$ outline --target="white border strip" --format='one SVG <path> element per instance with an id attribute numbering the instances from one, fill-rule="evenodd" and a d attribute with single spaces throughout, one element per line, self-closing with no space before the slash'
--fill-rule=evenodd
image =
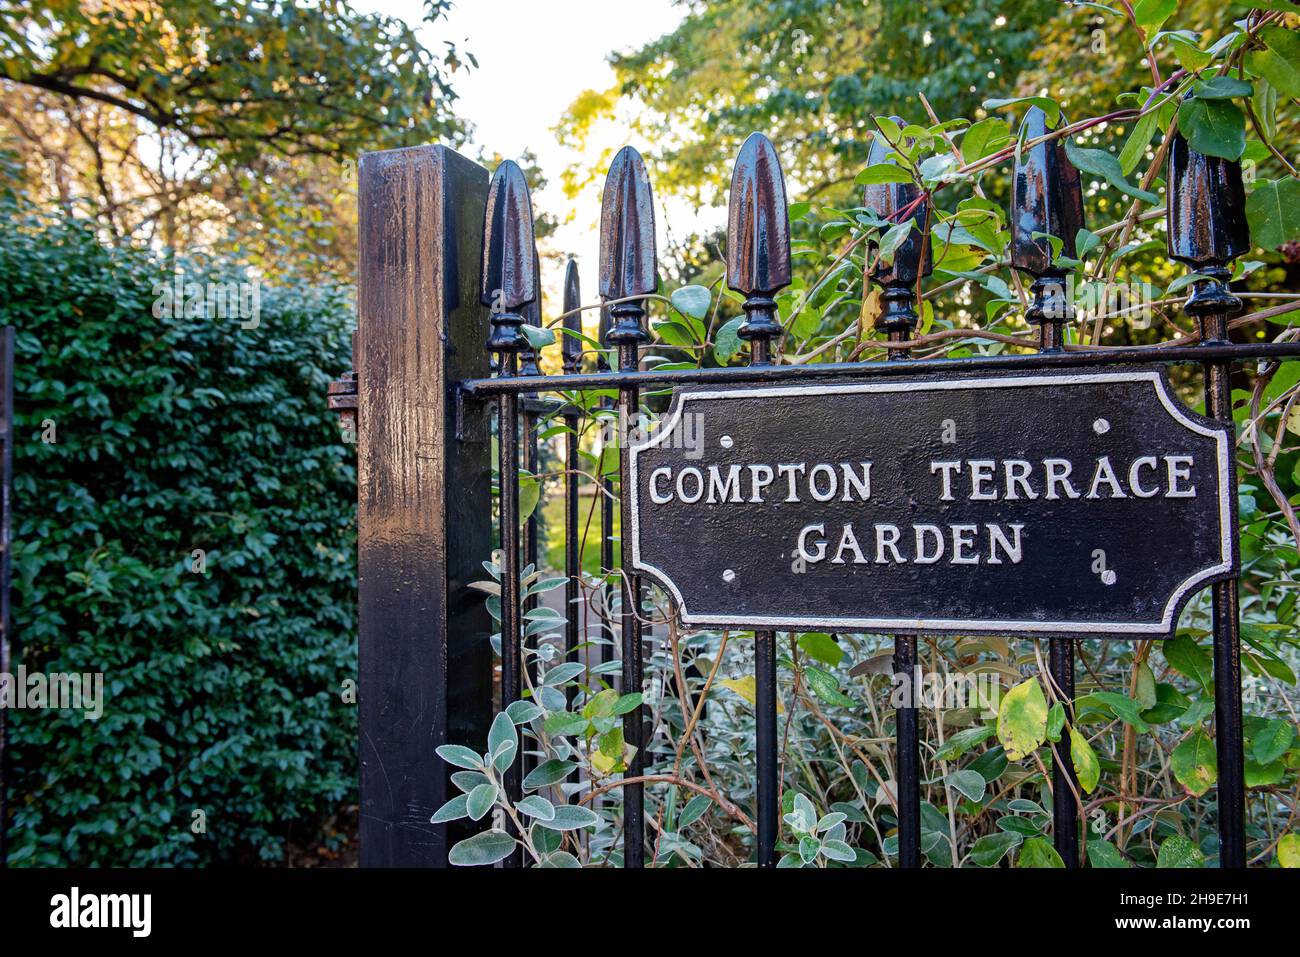
<path id="1" fill-rule="evenodd" d="M 1168 634 L 1173 630 L 1174 617 L 1186 597 L 1209 580 L 1231 571 L 1233 564 L 1232 543 L 1231 452 L 1225 432 L 1209 428 L 1192 418 L 1170 391 L 1165 376 L 1155 369 L 1144 370 L 1055 375 L 1001 376 L 939 380 L 896 381 L 677 392 L 668 419 L 646 442 L 630 447 L 630 539 L 633 568 L 652 575 L 671 593 L 683 625 L 732 625 L 771 629 L 824 629 L 899 632 L 915 631 L 1006 632 L 1061 634 Z M 1160 622 L 1096 622 L 990 621 L 978 619 L 936 619 L 788 617 L 745 615 L 696 615 L 689 612 L 683 595 L 666 572 L 641 560 L 638 454 L 663 442 L 676 429 L 687 402 L 695 400 L 744 399 L 783 395 L 815 395 L 992 389 L 1068 384 L 1090 384 L 1149 380 L 1170 416 L 1196 434 L 1216 439 L 1218 453 L 1219 510 L 1221 562 L 1197 572 L 1182 582 L 1167 601 Z"/>

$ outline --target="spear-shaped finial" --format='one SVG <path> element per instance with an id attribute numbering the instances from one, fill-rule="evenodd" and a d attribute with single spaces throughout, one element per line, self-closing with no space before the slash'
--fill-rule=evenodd
<path id="1" fill-rule="evenodd" d="M 583 348 L 581 338 L 570 333 L 580 333 L 582 328 L 581 301 L 578 270 L 575 260 L 571 258 L 567 261 L 565 273 L 562 310 L 564 314 L 563 327 L 566 333 L 563 337 L 562 352 L 564 372 L 575 375 L 579 370 Z"/>
<path id="2" fill-rule="evenodd" d="M 932 260 L 928 228 L 930 203 L 916 183 L 873 183 L 864 188 L 864 207 L 882 218 L 894 221 L 896 216 L 909 209 L 905 217 L 915 224 L 907 239 L 896 248 L 892 266 L 877 262 L 869 278 L 884 288 L 882 296 L 883 306 L 879 324 L 886 332 L 900 338 L 908 337 L 919 319 L 913 307 L 914 287 L 918 279 L 932 272 Z M 896 161 L 890 157 L 895 151 L 883 134 L 877 130 L 868 155 L 868 166 Z M 899 117 L 891 117 L 900 128 L 904 121 Z"/>
<path id="3" fill-rule="evenodd" d="M 1011 263 L 1013 267 L 1035 277 L 1031 290 L 1033 300 L 1026 313 L 1026 320 L 1032 324 L 1052 323 L 1054 327 L 1041 330 L 1047 349 L 1061 348 L 1061 326 L 1072 318 L 1073 313 L 1066 296 L 1064 280 L 1066 272 L 1055 260 L 1076 256 L 1076 236 L 1084 224 L 1082 188 L 1078 171 L 1068 158 L 1063 137 L 1036 144 L 1020 152 L 1015 163 L 1011 217 Z M 1021 142 L 1027 142 L 1042 138 L 1051 132 L 1045 112 L 1035 105 L 1029 109 L 1022 123 Z M 1060 256 L 1055 257 L 1050 236 L 1059 239 L 1061 248 Z"/>
<path id="4" fill-rule="evenodd" d="M 524 324 L 540 329 L 542 325 L 542 299 L 540 287 L 540 260 L 535 244 L 533 250 L 534 273 L 538 278 L 538 294 L 520 311 Z M 538 352 L 529 340 L 520 352 L 519 375 L 533 376 L 542 375 L 538 364 Z"/>
<path id="5" fill-rule="evenodd" d="M 599 293 L 604 300 L 615 300 L 652 294 L 657 286 L 656 243 L 652 191 L 642 157 L 633 147 L 623 147 L 615 157 L 608 172 L 603 194 L 600 233 Z M 613 304 L 610 308 L 612 326 L 608 332 L 608 341 L 616 345 L 637 345 L 650 339 L 641 322 L 645 314 L 643 302 L 637 300 Z"/>
<path id="6" fill-rule="evenodd" d="M 1245 216 L 1245 198 L 1240 163 L 1195 152 L 1181 134 L 1176 134 L 1169 149 L 1167 188 L 1167 239 L 1169 256 L 1190 266 L 1199 277 L 1184 307 L 1185 313 L 1201 322 L 1202 339 L 1215 340 L 1226 338 L 1226 321 L 1207 329 L 1206 320 L 1212 317 L 1225 317 L 1242 309 L 1243 302 L 1229 291 L 1230 262 L 1250 249 L 1249 229 Z"/>
<path id="7" fill-rule="evenodd" d="M 747 296 L 743 307 L 747 318 L 738 331 L 739 336 L 751 342 L 754 364 L 769 364 L 770 341 L 781 334 L 782 328 L 776 320 L 776 305 L 772 295 L 791 282 L 790 230 L 785 182 L 778 156 L 770 140 L 756 131 L 746 139 L 736 159 L 730 190 L 727 255 L 727 281 L 730 288 Z"/>
<path id="8" fill-rule="evenodd" d="M 488 350 L 508 355 L 524 350 L 528 343 L 518 328 L 523 323 L 522 308 L 539 297 L 536 263 L 534 224 L 529 190 L 521 169 L 512 161 L 506 160 L 498 167 L 493 176 L 488 194 L 484 229 L 480 301 L 491 309 L 492 331 L 487 344 Z"/>

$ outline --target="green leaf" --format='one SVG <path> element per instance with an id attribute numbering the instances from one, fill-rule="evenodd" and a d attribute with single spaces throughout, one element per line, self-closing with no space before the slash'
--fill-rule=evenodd
<path id="1" fill-rule="evenodd" d="M 1253 93 L 1253 85 L 1249 82 L 1230 76 L 1217 76 L 1194 84 L 1193 91 L 1196 98 L 1201 100 L 1228 99 L 1239 97 L 1250 97 Z"/>
<path id="2" fill-rule="evenodd" d="M 1022 835 L 1011 832 L 1003 831 L 997 833 L 986 835 L 976 840 L 970 851 L 970 858 L 973 863 L 981 867 L 994 867 L 1010 849 L 1019 845 L 1024 839 Z"/>
<path id="3" fill-rule="evenodd" d="M 1188 636 L 1181 635 L 1175 638 L 1164 641 L 1162 647 L 1163 654 L 1169 665 L 1181 674 L 1196 681 L 1204 691 L 1211 691 L 1213 686 L 1213 668 L 1209 653 Z"/>
<path id="4" fill-rule="evenodd" d="M 1126 178 L 1137 168 L 1157 127 L 1158 113 L 1153 110 L 1138 118 L 1119 155 L 1119 161 L 1122 173 Z"/>
<path id="5" fill-rule="evenodd" d="M 1065 711 L 1062 703 L 1058 701 L 1049 708 L 1046 730 L 1046 736 L 1048 740 L 1054 743 L 1059 741 L 1065 721 Z"/>
<path id="6" fill-rule="evenodd" d="M 1087 855 L 1089 864 L 1095 868 L 1130 868 L 1131 864 L 1118 850 L 1114 845 L 1107 841 L 1099 839 L 1087 841 Z"/>
<path id="7" fill-rule="evenodd" d="M 1071 761 L 1079 784 L 1085 793 L 1091 793 L 1097 786 L 1100 774 L 1100 767 L 1098 759 L 1087 739 L 1072 727 L 1069 729 Z"/>
<path id="8" fill-rule="evenodd" d="M 573 763 L 553 758 L 547 760 L 535 768 L 524 778 L 522 785 L 524 789 L 531 790 L 554 786 L 564 780 L 579 767 Z"/>
<path id="9" fill-rule="evenodd" d="M 1064 869 L 1064 862 L 1052 844 L 1042 837 L 1030 837 L 1024 841 L 1019 854 L 1017 864 L 1017 868 L 1053 868 Z"/>
<path id="10" fill-rule="evenodd" d="M 822 662 L 832 667 L 838 666 L 843 658 L 844 652 L 837 642 L 827 633 L 805 633 L 798 638 L 798 647 L 809 657 Z"/>
<path id="11" fill-rule="evenodd" d="M 1290 748 L 1294 735 L 1294 727 L 1289 721 L 1278 719 L 1267 720 L 1262 729 L 1255 733 L 1253 740 L 1253 755 L 1260 764 L 1269 764 L 1279 758 Z"/>
<path id="12" fill-rule="evenodd" d="M 1293 31 L 1274 25 L 1270 25 L 1263 28 L 1258 35 L 1265 45 L 1265 49 L 1249 51 L 1245 57 L 1245 65 L 1250 72 L 1265 79 L 1286 97 L 1295 98 L 1300 97 L 1300 36 Z"/>
<path id="13" fill-rule="evenodd" d="M 555 816 L 555 806 L 547 799 L 539 795 L 529 795 L 518 802 L 514 807 L 521 813 L 544 822 L 552 821 Z"/>
<path id="14" fill-rule="evenodd" d="M 540 483 L 533 475 L 520 469 L 518 479 L 519 517 L 521 522 L 530 517 L 537 506 L 540 499 Z"/>
<path id="15" fill-rule="evenodd" d="M 1048 707 L 1041 688 L 1036 678 L 1031 678 L 1013 687 L 1002 699 L 997 720 L 997 733 L 1009 760 L 1021 760 L 1035 750 L 1045 741 Z"/>
<path id="16" fill-rule="evenodd" d="M 712 295 L 707 287 L 699 285 L 687 285 L 678 288 L 671 293 L 670 298 L 673 306 L 681 313 L 696 319 L 702 320 L 707 317 L 712 303 Z"/>
<path id="17" fill-rule="evenodd" d="M 1160 846 L 1157 858 L 1157 867 L 1164 868 L 1201 868 L 1204 863 L 1204 856 L 1197 846 L 1189 839 L 1181 835 L 1173 835 L 1165 840 Z"/>
<path id="18" fill-rule="evenodd" d="M 1177 10 L 1178 0 L 1138 0 L 1133 6 L 1134 20 L 1150 34 L 1153 28 L 1157 29 Z"/>
<path id="19" fill-rule="evenodd" d="M 519 742 L 515 724 L 507 713 L 501 712 L 496 715 L 490 728 L 488 738 L 488 749 L 494 769 L 502 772 L 513 763 L 518 750 Z"/>
<path id="20" fill-rule="evenodd" d="M 676 825 L 679 830 L 683 829 L 694 823 L 705 815 L 713 802 L 707 795 L 696 795 L 687 803 L 678 816 Z"/>
<path id="21" fill-rule="evenodd" d="M 731 319 L 720 327 L 714 335 L 713 353 L 716 359 L 720 364 L 724 364 L 741 351 L 742 341 L 737 333 L 747 318 L 742 316 Z"/>
<path id="22" fill-rule="evenodd" d="M 436 748 L 436 753 L 446 762 L 455 766 L 472 770 L 482 771 L 484 767 L 482 757 L 467 747 L 457 745 L 444 745 Z"/>
<path id="23" fill-rule="evenodd" d="M 543 728 L 548 735 L 555 736 L 583 734 L 586 730 L 589 723 L 587 718 L 581 715 L 563 711 L 550 713 L 543 723 Z"/>
<path id="24" fill-rule="evenodd" d="M 578 805 L 560 805 L 555 808 L 555 817 L 550 821 L 545 823 L 545 827 L 556 831 L 573 830 L 594 826 L 601 823 L 600 816 L 588 808 Z"/>
<path id="25" fill-rule="evenodd" d="M 818 697 L 828 704 L 849 708 L 857 708 L 857 702 L 842 693 L 837 679 L 829 673 L 814 667 L 807 667 L 805 671 L 805 677 L 809 686 Z"/>
<path id="26" fill-rule="evenodd" d="M 1184 134 L 1191 149 L 1202 154 L 1224 158 L 1235 161 L 1240 159 L 1245 150 L 1246 144 L 1245 113 L 1237 105 L 1227 100 L 1194 98 L 1185 100 L 1179 112 L 1179 130 Z"/>
<path id="27" fill-rule="evenodd" d="M 1068 137 L 1065 142 L 1066 155 L 1080 171 L 1101 177 L 1120 192 L 1153 205 L 1160 201 L 1157 195 L 1134 186 L 1126 180 L 1119 159 L 1106 151 L 1098 149 L 1087 149 L 1075 146 Z"/>
<path id="28" fill-rule="evenodd" d="M 581 863 L 574 855 L 565 851 L 553 851 L 540 857 L 537 864 L 537 868 L 555 868 L 570 869 L 581 868 Z"/>
<path id="29" fill-rule="evenodd" d="M 989 117 L 972 125 L 963 135 L 961 143 L 961 153 L 966 164 L 971 164 L 1007 146 L 1012 138 L 1006 121 L 997 117 Z"/>
<path id="30" fill-rule="evenodd" d="M 904 167 L 896 163 L 887 162 L 870 165 L 856 175 L 854 183 L 858 185 L 873 185 L 893 183 L 910 183 L 914 181 L 910 172 Z"/>
<path id="31" fill-rule="evenodd" d="M 973 802 L 979 803 L 983 800 L 987 786 L 985 780 L 978 772 L 968 769 L 963 769 L 950 773 L 945 780 L 947 784 Z"/>
<path id="32" fill-rule="evenodd" d="M 611 716 L 613 715 L 613 710 L 620 697 L 619 693 L 613 689 L 604 689 L 588 701 L 583 709 L 582 715 L 588 719 Z"/>
<path id="33" fill-rule="evenodd" d="M 891 227 L 879 241 L 879 262 L 886 266 L 892 265 L 898 250 L 908 238 L 915 226 L 910 218 Z"/>
<path id="34" fill-rule="evenodd" d="M 856 855 L 852 847 L 842 840 L 828 839 L 821 843 L 820 851 L 823 857 L 833 861 L 849 863 L 856 859 Z"/>
<path id="35" fill-rule="evenodd" d="M 939 761 L 947 761 L 961 756 L 978 744 L 983 742 L 996 733 L 996 727 L 992 725 L 981 725 L 976 727 L 965 729 L 951 736 L 936 752 L 934 760 Z"/>
<path id="36" fill-rule="evenodd" d="M 640 691 L 634 693 L 621 695 L 615 703 L 612 713 L 615 716 L 623 715 L 631 712 L 642 706 L 643 699 L 643 695 Z"/>
<path id="37" fill-rule="evenodd" d="M 475 821 L 482 819 L 491 809 L 498 794 L 498 789 L 496 785 L 490 782 L 479 785 L 467 795 L 466 809 L 469 817 Z"/>
<path id="38" fill-rule="evenodd" d="M 1300 239 L 1300 180 L 1289 177 L 1273 181 L 1259 183 L 1246 199 L 1246 213 L 1252 241 L 1257 245 L 1267 250 L 1274 250 L 1289 242 Z"/>
<path id="39" fill-rule="evenodd" d="M 516 725 L 528 723 L 545 713 L 543 709 L 534 702 L 522 700 L 512 702 L 507 708 L 505 712 Z"/>
<path id="40" fill-rule="evenodd" d="M 556 338 L 553 330 L 524 323 L 519 326 L 520 330 L 532 348 L 538 350 L 555 342 Z"/>
<path id="41" fill-rule="evenodd" d="M 1191 795 L 1201 796 L 1217 781 L 1217 764 L 1214 743 L 1203 730 L 1197 729 L 1175 748 L 1171 756 L 1170 766 L 1176 778 Z"/>
<path id="42" fill-rule="evenodd" d="M 1134 698 L 1142 710 L 1147 710 L 1155 706 L 1157 699 L 1155 676 L 1147 662 L 1143 661 L 1138 663 L 1136 671 L 1136 678 Z"/>
<path id="43" fill-rule="evenodd" d="M 493 829 L 479 834 L 459 842 L 450 849 L 448 859 L 451 864 L 457 866 L 481 866 L 493 864 L 504 859 L 514 851 L 516 844 L 515 840 L 503 831 Z"/>
<path id="44" fill-rule="evenodd" d="M 467 806 L 468 795 L 462 794 L 449 800 L 431 816 L 431 823 L 436 824 L 457 820 L 467 817 L 469 813 Z"/>

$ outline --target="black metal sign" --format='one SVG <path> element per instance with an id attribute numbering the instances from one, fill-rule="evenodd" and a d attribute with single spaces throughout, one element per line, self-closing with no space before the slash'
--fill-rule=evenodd
<path id="1" fill-rule="evenodd" d="M 684 624 L 926 633 L 1001 632 L 1046 635 L 1157 635 L 1171 632 L 1184 603 L 1198 588 L 1234 573 L 1232 448 L 1226 428 L 1183 407 L 1159 368 L 1112 371 L 727 389 L 679 389 L 664 422 L 649 437 L 632 437 L 628 542 L 636 569 L 658 580 L 673 597 Z"/>

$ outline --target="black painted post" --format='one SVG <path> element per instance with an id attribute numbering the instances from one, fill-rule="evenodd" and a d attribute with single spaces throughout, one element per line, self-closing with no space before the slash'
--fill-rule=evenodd
<path id="1" fill-rule="evenodd" d="M 489 320 L 477 297 L 482 218 L 488 185 L 486 170 L 444 147 L 430 146 L 365 154 L 359 167 L 358 385 L 358 502 L 361 861 L 363 866 L 446 866 L 449 845 L 471 832 L 460 825 L 431 825 L 429 816 L 451 796 L 450 769 L 434 752 L 449 742 L 483 750 L 490 721 L 491 656 L 487 640 L 492 625 L 481 597 L 466 586 L 483 575 L 480 562 L 490 554 L 489 427 L 484 404 L 467 400 L 458 423 L 454 383 L 488 372 L 482 345 Z"/>
<path id="2" fill-rule="evenodd" d="M 11 519 L 14 346 L 15 328 L 9 325 L 0 330 L 0 547 L 0 675 L 12 676 L 10 630 Z M 0 868 L 7 868 L 8 748 L 7 708 L 0 708 Z"/>
<path id="3" fill-rule="evenodd" d="M 1040 351 L 1057 352 L 1063 350 L 1065 325 L 1074 315 L 1065 288 L 1066 270 L 1060 266 L 1049 237 L 1059 238 L 1062 257 L 1075 258 L 1077 233 L 1084 225 L 1082 192 L 1079 174 L 1066 155 L 1063 139 L 1040 143 L 1020 152 L 1015 166 L 1011 217 L 1011 266 L 1034 277 L 1031 289 L 1033 299 L 1026 313 L 1026 322 L 1038 326 Z M 1055 848 L 1068 869 L 1078 867 L 1078 805 L 1075 795 L 1078 785 L 1067 743 L 1063 741 L 1053 747 L 1053 832 Z M 1050 640 L 1049 675 L 1063 698 L 1069 721 L 1073 723 L 1075 640 L 1066 638 Z M 1032 106 L 1023 120 L 1021 142 L 1042 138 L 1050 131 L 1044 111 Z"/>
<path id="4" fill-rule="evenodd" d="M 727 286 L 747 297 L 743 305 L 746 317 L 737 334 L 751 344 L 751 366 L 771 366 L 771 343 L 784 331 L 776 319 L 776 304 L 772 297 L 791 282 L 791 255 L 787 195 L 779 159 L 769 139 L 760 133 L 752 133 L 743 144 L 734 167 L 730 193 L 727 256 Z M 756 629 L 755 642 L 757 797 L 757 864 L 763 868 L 775 868 L 779 826 L 780 791 L 777 726 L 777 673 L 776 632 Z"/>
<path id="5" fill-rule="evenodd" d="M 572 404 L 567 404 L 564 412 L 569 431 L 565 444 L 565 612 L 566 618 L 565 641 L 565 662 L 578 660 L 580 582 L 582 573 L 579 525 L 579 410 Z M 563 305 L 563 327 L 566 333 L 581 333 L 581 303 L 577 265 L 572 258 L 566 264 Z M 575 335 L 563 334 L 561 346 L 564 374 L 577 374 L 580 370 L 583 342 Z M 571 709 L 576 697 L 577 686 L 571 682 L 566 689 L 566 707 Z"/>
<path id="6" fill-rule="evenodd" d="M 504 161 L 494 173 L 489 192 L 483 238 L 481 301 L 491 307 L 491 333 L 486 349 L 499 355 L 500 376 L 515 375 L 519 355 L 528 345 L 520 329 L 528 305 L 539 297 L 532 209 L 528 188 L 520 168 L 512 161 Z M 519 517 L 519 395 L 503 394 L 498 398 L 499 488 L 499 513 L 501 548 L 501 711 L 521 698 L 522 646 Z M 522 759 L 514 762 L 502 776 L 507 798 L 516 803 L 522 796 Z M 522 849 L 518 849 L 503 861 L 505 867 L 522 867 Z"/>
<path id="7" fill-rule="evenodd" d="M 540 455 L 538 432 L 538 424 L 543 404 L 542 398 L 536 393 L 526 393 L 521 399 L 522 470 L 530 475 L 536 476 L 539 470 Z M 535 573 L 539 570 L 539 511 L 541 507 L 540 495 L 539 500 L 523 524 L 523 563 Z M 543 323 L 540 284 L 540 259 L 534 243 L 534 274 L 537 278 L 537 296 L 520 311 L 525 324 L 540 329 Z M 522 636 L 521 641 L 521 654 L 531 686 L 536 689 L 539 679 L 537 649 L 538 639 L 534 636 L 531 646 L 528 637 Z M 541 376 L 537 351 L 529 342 L 519 354 L 519 374 L 526 376 Z M 526 777 L 536 766 L 536 758 L 521 727 L 522 774 Z M 523 630 L 527 627 L 527 614 L 539 606 L 539 597 L 533 593 L 522 602 Z"/>
<path id="8" fill-rule="evenodd" d="M 909 340 L 919 319 L 913 305 L 919 280 L 933 270 L 929 234 L 929 201 L 914 183 L 892 183 L 865 186 L 864 207 L 887 219 L 901 221 L 904 215 L 915 223 L 915 229 L 897 249 L 892 264 L 877 263 L 867 279 L 882 286 L 882 309 L 878 325 L 886 331 L 890 343 Z M 919 755 L 918 712 L 914 698 L 917 645 L 916 635 L 895 635 L 894 672 L 906 682 L 905 704 L 896 709 L 897 791 L 899 830 L 899 863 L 904 869 L 921 867 L 920 834 Z M 868 166 L 891 161 L 892 148 L 878 131 L 869 150 Z M 889 349 L 889 362 L 910 358 L 908 348 Z"/>
<path id="9" fill-rule="evenodd" d="M 1244 303 L 1229 290 L 1230 262 L 1251 249 L 1245 214 L 1245 197 L 1239 163 L 1194 152 L 1180 134 L 1170 144 L 1168 167 L 1167 237 L 1169 257 L 1190 266 L 1197 277 L 1183 310 L 1198 323 L 1203 346 L 1225 345 L 1228 341 L 1228 317 L 1241 310 Z M 1225 868 L 1245 868 L 1245 796 L 1241 685 L 1238 581 L 1235 577 L 1212 585 L 1212 612 L 1214 639 L 1215 733 L 1218 773 L 1219 864 Z M 1229 362 L 1218 361 L 1205 363 L 1206 413 L 1228 427 L 1230 435 L 1236 437 L 1232 412 Z M 1239 531 L 1234 517 L 1231 530 L 1234 565 L 1239 551 Z M 1230 501 L 1236 503 L 1235 453 L 1229 475 Z"/>
<path id="10" fill-rule="evenodd" d="M 602 201 L 600 241 L 600 295 L 608 304 L 612 323 L 607 339 L 618 348 L 620 372 L 635 371 L 639 365 L 639 348 L 650 338 L 642 323 L 646 312 L 643 297 L 656 291 L 657 275 L 653 202 L 649 180 L 640 153 L 626 146 L 615 156 L 608 173 Z M 622 589 L 621 628 L 622 648 L 622 694 L 641 692 L 643 677 L 643 648 L 640 609 L 641 583 L 632 563 L 631 549 L 621 548 Z M 639 422 L 639 390 L 634 386 L 620 388 L 619 425 L 621 529 L 631 529 L 629 438 Z M 624 867 L 644 867 L 644 788 L 642 783 L 624 785 Z M 624 715 L 624 740 L 636 749 L 627 771 L 627 777 L 640 777 L 644 771 L 644 707 L 637 707 Z"/>

